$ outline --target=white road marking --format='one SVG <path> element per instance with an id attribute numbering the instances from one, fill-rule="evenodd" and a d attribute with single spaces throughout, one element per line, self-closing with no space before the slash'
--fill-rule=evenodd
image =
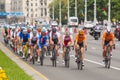
<path id="1" fill-rule="evenodd" d="M 92 60 L 86 59 L 84 59 L 85 61 L 99 65 L 104 66 L 104 64 L 102 63 L 97 62 Z M 111 68 L 116 70 L 120 71 L 120 68 L 119 68 L 112 66 L 111 67 Z M 75 55 L 71 55 L 69 56 L 75 58 Z"/>
<path id="2" fill-rule="evenodd" d="M 95 50 L 97 48 L 93 47 L 91 48 Z"/>
<path id="3" fill-rule="evenodd" d="M 87 59 L 84 60 L 95 64 L 97 64 L 103 66 L 104 66 L 104 64 L 94 61 Z M 116 70 L 120 71 L 120 68 L 119 68 L 112 66 L 111 67 L 111 68 Z"/>

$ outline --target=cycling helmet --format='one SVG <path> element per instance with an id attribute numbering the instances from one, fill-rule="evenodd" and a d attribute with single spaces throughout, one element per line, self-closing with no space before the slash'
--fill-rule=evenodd
<path id="1" fill-rule="evenodd" d="M 65 33 L 66 36 L 69 36 L 70 34 L 69 30 L 68 32 L 67 30 Z"/>
<path id="2" fill-rule="evenodd" d="M 111 32 L 111 28 L 107 26 L 107 34 L 110 34 Z"/>
<path id="3" fill-rule="evenodd" d="M 47 32 L 47 30 L 44 26 L 42 29 L 42 32 Z"/>
<path id="4" fill-rule="evenodd" d="M 29 29 L 28 27 L 27 32 L 30 33 L 31 31 L 30 27 Z"/>
<path id="5" fill-rule="evenodd" d="M 85 34 L 84 33 L 84 31 L 83 30 L 79 30 L 78 34 L 81 35 Z"/>
<path id="6" fill-rule="evenodd" d="M 37 33 L 37 31 L 35 30 L 33 30 L 33 35 L 36 35 Z"/>
<path id="7" fill-rule="evenodd" d="M 27 34 L 27 30 L 25 30 L 27 29 L 23 30 L 23 34 Z"/>
<path id="8" fill-rule="evenodd" d="M 40 31 L 41 33 L 41 28 L 40 27 L 37 29 L 39 33 Z"/>

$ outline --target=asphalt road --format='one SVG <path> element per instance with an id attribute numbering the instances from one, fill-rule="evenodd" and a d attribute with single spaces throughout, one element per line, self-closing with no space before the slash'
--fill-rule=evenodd
<path id="1" fill-rule="evenodd" d="M 43 66 L 39 66 L 41 65 L 37 63 L 36 62 L 34 66 L 31 62 L 28 61 L 27 63 L 41 73 L 45 76 L 50 80 L 120 80 L 120 75 L 119 77 L 120 71 L 120 43 L 117 39 L 116 42 L 116 49 L 111 53 L 113 53 L 112 60 L 111 68 L 109 69 L 104 68 L 104 63 L 102 62 L 103 58 L 102 57 L 102 53 L 101 38 L 98 40 L 94 40 L 94 38 L 92 36 L 88 35 L 87 37 L 88 47 L 86 52 L 85 53 L 85 66 L 83 70 L 81 71 L 82 70 L 77 70 L 77 66 L 75 62 L 74 51 L 71 51 L 70 56 L 71 56 L 70 59 L 70 68 L 65 68 L 63 63 L 62 65 L 62 61 L 61 54 L 58 58 L 59 64 L 58 62 L 57 67 L 52 67 L 52 63 L 50 59 L 50 57 L 45 57 L 44 61 L 44 65 Z M 0 35 L 0 39 L 2 42 L 2 38 Z"/>

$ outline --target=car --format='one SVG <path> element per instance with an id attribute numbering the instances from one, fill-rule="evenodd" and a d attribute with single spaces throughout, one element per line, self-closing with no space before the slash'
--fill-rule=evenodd
<path id="1" fill-rule="evenodd" d="M 88 28 L 93 28 L 94 24 L 92 21 L 87 21 L 84 25 L 84 27 L 90 29 Z"/>
<path id="2" fill-rule="evenodd" d="M 69 27 L 78 27 L 78 17 L 69 17 L 68 24 Z"/>
<path id="3" fill-rule="evenodd" d="M 52 26 L 58 27 L 58 23 L 56 21 L 52 21 L 51 23 L 51 27 Z"/>

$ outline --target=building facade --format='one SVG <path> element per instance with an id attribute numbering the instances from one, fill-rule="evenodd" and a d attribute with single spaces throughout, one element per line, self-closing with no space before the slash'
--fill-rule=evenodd
<path id="1" fill-rule="evenodd" d="M 1 12 L 0 16 L 0 20 L 3 21 L 7 21 L 9 17 L 10 16 L 4 15 L 1 13 L 6 13 L 11 11 L 11 5 L 10 7 L 11 3 L 10 5 L 11 1 L 12 0 L 0 0 L 0 14 Z"/>
<path id="2" fill-rule="evenodd" d="M 14 12 L 23 12 L 24 14 L 25 23 L 26 22 L 30 23 L 28 24 L 32 24 L 37 20 L 41 19 L 45 20 L 49 20 L 49 3 L 53 0 L 11 0 L 11 11 Z"/>

